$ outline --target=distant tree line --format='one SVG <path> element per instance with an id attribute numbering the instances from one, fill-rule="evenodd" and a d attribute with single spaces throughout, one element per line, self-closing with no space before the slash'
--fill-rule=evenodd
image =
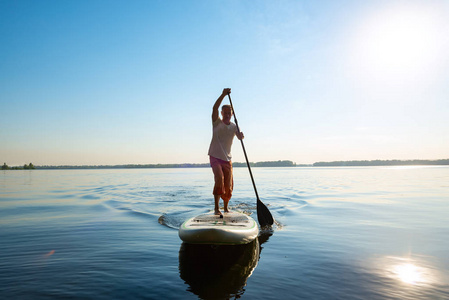
<path id="1" fill-rule="evenodd" d="M 117 169 L 152 168 L 198 168 L 207 167 L 210 165 L 205 163 L 203 164 L 192 164 L 187 163 L 183 164 L 137 164 L 115 165 L 72 165 L 50 166 L 51 165 L 36 166 L 37 169 Z"/>
<path id="2" fill-rule="evenodd" d="M 449 159 L 441 159 L 439 160 L 362 160 L 344 161 L 322 162 L 317 162 L 310 165 L 302 164 L 298 165 L 290 160 L 267 161 L 259 162 L 250 162 L 250 167 L 323 167 L 346 166 L 394 166 L 417 165 L 449 165 Z M 126 169 L 149 168 L 206 168 L 210 167 L 209 163 L 200 163 L 196 164 L 192 163 L 174 164 L 137 164 L 115 165 L 82 165 L 78 166 L 74 165 L 50 166 L 49 165 L 35 166 L 31 163 L 21 166 L 9 167 L 5 162 L 2 167 L 2 170 L 13 170 L 36 169 Z M 233 167 L 247 167 L 247 164 L 243 162 L 234 162 Z"/>
<path id="3" fill-rule="evenodd" d="M 297 164 L 293 162 L 288 160 L 280 160 L 276 161 L 271 161 L 255 162 L 257 163 L 250 162 L 250 166 L 253 167 L 295 167 L 296 165 Z M 247 164 L 245 163 L 235 162 L 237 163 L 233 163 L 233 166 L 236 167 L 247 167 Z"/>
<path id="4" fill-rule="evenodd" d="M 184 163 L 182 164 L 137 164 L 115 165 L 82 165 L 78 166 L 74 165 L 50 166 L 49 165 L 37 166 L 34 168 L 39 169 L 126 169 L 149 168 L 206 168 L 210 167 L 210 163 L 200 163 L 196 164 L 192 163 Z M 255 167 L 295 167 L 297 163 L 287 160 L 277 161 L 250 162 L 250 166 Z M 233 167 L 247 167 L 246 163 L 237 162 L 233 163 Z"/>
<path id="5" fill-rule="evenodd" d="M 36 168 L 32 163 L 26 164 L 23 165 L 25 166 L 19 167 L 20 166 L 9 167 L 5 162 L 2 167 L 2 170 L 15 170 L 32 169 L 36 169 Z"/>
<path id="6" fill-rule="evenodd" d="M 417 165 L 449 165 L 449 159 L 441 159 L 439 160 L 364 160 L 344 161 L 322 162 L 317 162 L 312 165 L 314 166 L 320 167 L 325 166 L 394 166 Z"/>

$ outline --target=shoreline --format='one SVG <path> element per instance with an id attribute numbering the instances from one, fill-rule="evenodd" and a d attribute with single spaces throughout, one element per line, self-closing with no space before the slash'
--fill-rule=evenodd
<path id="1" fill-rule="evenodd" d="M 441 165 L 439 166 L 449 165 L 449 159 L 440 159 L 438 160 L 365 160 L 343 161 L 321 162 L 316 162 L 312 164 L 297 164 L 294 162 L 287 160 L 255 162 L 250 162 L 250 167 L 346 167 L 369 166 L 434 166 Z M 208 168 L 210 167 L 209 163 L 183 163 L 181 164 L 135 164 L 113 165 L 63 165 L 55 166 L 49 165 L 33 166 L 33 169 L 51 170 L 52 169 L 125 169 L 174 168 Z M 247 164 L 243 162 L 235 162 L 232 166 L 237 168 L 242 167 L 247 167 Z M 1 168 L 4 170 L 23 170 L 26 168 L 14 166 L 13 167 L 5 166 L 8 168 Z"/>

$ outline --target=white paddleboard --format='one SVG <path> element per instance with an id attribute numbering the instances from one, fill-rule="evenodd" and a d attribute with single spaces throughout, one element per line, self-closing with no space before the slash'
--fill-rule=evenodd
<path id="1" fill-rule="evenodd" d="M 244 214 L 236 212 L 223 213 L 223 218 L 217 215 L 213 213 L 204 214 L 191 218 L 184 222 L 179 229 L 179 236 L 184 242 L 194 244 L 228 244 L 232 245 L 241 244 L 246 244 L 257 238 L 259 231 L 258 225 L 254 219 Z"/>

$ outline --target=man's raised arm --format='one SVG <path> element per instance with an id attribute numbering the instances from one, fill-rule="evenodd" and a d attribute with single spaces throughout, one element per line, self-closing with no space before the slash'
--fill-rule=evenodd
<path id="1" fill-rule="evenodd" d="M 229 88 L 225 88 L 222 93 L 216 101 L 213 107 L 212 117 L 212 121 L 215 122 L 219 117 L 219 108 L 225 96 L 226 96 L 231 93 L 231 89 Z"/>

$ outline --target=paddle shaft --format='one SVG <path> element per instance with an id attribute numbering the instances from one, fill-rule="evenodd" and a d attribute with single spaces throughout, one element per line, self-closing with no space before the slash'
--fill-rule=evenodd
<path id="1" fill-rule="evenodd" d="M 254 189 L 256 196 L 257 200 L 260 201 L 255 183 L 251 169 L 244 144 L 243 139 L 240 140 L 244 154 L 250 175 Z M 237 130 L 240 134 L 240 131 L 234 108 L 233 107 L 232 101 L 229 93 L 228 95 L 229 99 L 232 111 L 233 111 L 234 119 L 236 124 Z"/>

